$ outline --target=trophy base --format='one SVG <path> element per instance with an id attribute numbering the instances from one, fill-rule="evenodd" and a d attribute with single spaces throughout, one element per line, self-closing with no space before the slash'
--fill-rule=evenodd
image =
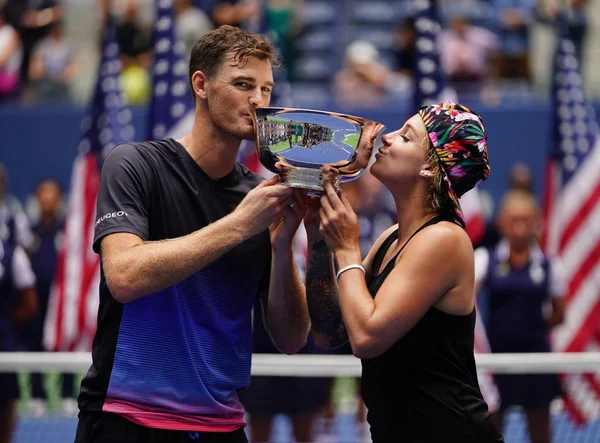
<path id="1" fill-rule="evenodd" d="M 306 189 L 310 191 L 306 195 L 313 197 L 319 197 L 324 191 L 323 183 L 331 182 L 338 191 L 340 190 L 339 185 L 340 176 L 336 174 L 324 174 L 320 169 L 316 169 L 299 167 L 291 167 L 280 173 L 281 184 L 288 187 Z"/>

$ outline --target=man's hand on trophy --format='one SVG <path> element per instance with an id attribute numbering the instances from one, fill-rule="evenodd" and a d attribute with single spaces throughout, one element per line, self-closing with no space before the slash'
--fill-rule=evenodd
<path id="1" fill-rule="evenodd" d="M 239 219 L 241 224 L 246 227 L 249 238 L 262 232 L 285 215 L 286 211 L 291 211 L 289 205 L 296 202 L 293 195 L 293 189 L 279 184 L 279 177 L 275 176 L 272 178 L 264 181 L 246 195 L 246 196 L 232 214 Z"/>
<path id="2" fill-rule="evenodd" d="M 271 244 L 274 249 L 282 249 L 290 247 L 297 230 L 306 213 L 307 207 L 305 202 L 306 196 L 306 190 L 294 188 L 292 192 L 292 202 L 286 205 L 281 205 L 281 217 L 270 225 Z"/>

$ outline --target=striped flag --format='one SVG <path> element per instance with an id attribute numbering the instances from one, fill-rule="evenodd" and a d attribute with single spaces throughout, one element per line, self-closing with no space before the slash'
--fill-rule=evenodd
<path id="1" fill-rule="evenodd" d="M 194 106 L 190 90 L 188 75 L 189 67 L 184 58 L 185 45 L 176 37 L 175 21 L 172 0 L 156 0 L 156 22 L 152 38 L 155 51 L 152 72 L 153 93 L 149 113 L 149 139 L 179 138 L 187 134 L 193 126 L 194 120 Z"/>
<path id="2" fill-rule="evenodd" d="M 100 258 L 92 249 L 96 206 L 101 164 L 107 153 L 116 145 L 133 139 L 134 131 L 131 121 L 131 113 L 120 90 L 119 79 L 121 71 L 120 54 L 114 22 L 108 17 L 103 40 L 103 49 L 94 96 L 87 115 L 82 122 L 82 139 L 79 146 L 79 153 L 74 160 L 63 240 L 59 253 L 44 329 L 44 346 L 51 351 L 90 351 L 95 332 L 99 300 Z"/>
<path id="3" fill-rule="evenodd" d="M 564 323 L 553 332 L 552 340 L 554 351 L 569 352 L 597 351 L 600 347 L 600 171 L 600 142 L 596 117 L 593 109 L 585 97 L 580 69 L 574 45 L 569 37 L 566 24 L 561 22 L 561 30 L 554 62 L 553 95 L 553 132 L 552 145 L 547 164 L 544 194 L 544 212 L 546 227 L 543 243 L 548 254 L 560 261 L 564 274 L 566 290 L 566 313 Z M 570 374 L 562 377 L 565 394 L 565 405 L 571 416 L 579 423 L 598 418 L 600 414 L 600 380 L 597 375 L 585 374 Z"/>
<path id="4" fill-rule="evenodd" d="M 414 71 L 415 82 L 412 109 L 416 110 L 423 106 L 450 100 L 456 102 L 458 101 L 455 91 L 447 86 L 447 82 L 441 69 L 437 44 L 437 40 L 441 27 L 436 0 L 414 0 L 416 40 L 416 51 Z M 461 197 L 460 202 L 466 224 L 466 231 L 474 245 L 483 237 L 485 231 L 485 222 L 477 189 L 476 187 Z M 499 395 L 491 373 L 487 371 L 478 371 L 479 382 L 482 393 L 491 411 L 497 409 Z M 490 352 L 490 348 L 482 321 L 478 311 L 475 333 L 475 352 Z"/>

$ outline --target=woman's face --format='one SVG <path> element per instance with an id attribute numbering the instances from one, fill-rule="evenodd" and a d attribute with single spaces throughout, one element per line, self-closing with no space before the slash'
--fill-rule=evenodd
<path id="1" fill-rule="evenodd" d="M 383 143 L 376 155 L 376 160 L 371 167 L 371 173 L 382 182 L 403 182 L 416 180 L 420 175 L 420 171 L 427 166 L 428 156 L 428 135 L 424 124 L 420 116 L 416 114 L 411 118 L 398 130 L 384 135 L 381 139 Z"/>

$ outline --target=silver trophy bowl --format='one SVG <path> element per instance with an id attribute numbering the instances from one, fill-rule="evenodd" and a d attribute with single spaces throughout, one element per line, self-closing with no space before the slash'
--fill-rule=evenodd
<path id="1" fill-rule="evenodd" d="M 383 124 L 362 118 L 348 115 L 324 111 L 289 108 L 276 108 L 270 107 L 253 109 L 253 115 L 256 132 L 256 147 L 259 159 L 265 168 L 279 175 L 283 185 L 311 190 L 313 195 L 318 195 L 323 189 L 323 183 L 330 182 L 339 190 L 339 184 L 360 178 L 372 157 L 375 141 L 385 128 Z"/>

